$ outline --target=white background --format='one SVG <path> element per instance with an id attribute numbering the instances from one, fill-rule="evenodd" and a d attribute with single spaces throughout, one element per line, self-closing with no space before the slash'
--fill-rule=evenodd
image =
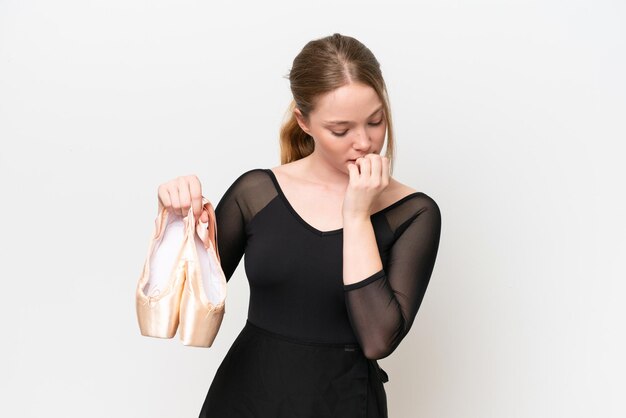
<path id="1" fill-rule="evenodd" d="M 140 337 L 135 315 L 134 292 L 154 225 L 157 185 L 179 175 L 198 174 L 206 197 L 216 204 L 228 186 L 245 170 L 279 165 L 278 128 L 291 97 L 286 75 L 294 58 L 307 41 L 337 32 L 363 41 L 379 59 L 388 86 L 397 134 L 396 178 L 435 199 L 442 210 L 442 233 L 439 254 L 430 285 L 411 332 L 393 354 L 379 362 L 391 379 L 386 385 L 391 418 L 480 418 L 625 417 L 625 222 L 626 6 L 622 1 L 380 1 L 250 2 L 106 0 L 0 1 L 0 188 L 3 226 L 0 236 L 1 279 L 0 415 L 4 417 L 196 417 L 217 368 L 246 319 L 249 292 L 242 261 L 228 286 L 227 313 L 213 348 L 185 348 L 179 341 Z"/>

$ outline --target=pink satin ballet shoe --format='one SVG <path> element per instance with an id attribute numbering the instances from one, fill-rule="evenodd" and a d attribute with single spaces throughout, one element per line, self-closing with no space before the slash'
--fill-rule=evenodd
<path id="1" fill-rule="evenodd" d="M 207 223 L 195 222 L 191 210 L 188 216 L 186 251 L 187 256 L 186 277 L 180 307 L 180 320 L 179 335 L 184 346 L 211 347 L 221 325 L 225 310 L 225 303 L 227 284 L 220 262 L 217 244 L 217 229 L 214 210 L 212 204 L 203 196 L 203 208 L 208 212 L 209 218 Z"/>
<path id="2" fill-rule="evenodd" d="M 148 252 L 136 290 L 136 310 L 140 331 L 143 336 L 162 338 L 172 338 L 176 333 L 179 322 L 179 313 L 180 301 L 186 276 L 186 238 L 187 225 L 189 218 L 174 214 L 163 208 L 156 218 L 154 234 L 150 241 Z"/>

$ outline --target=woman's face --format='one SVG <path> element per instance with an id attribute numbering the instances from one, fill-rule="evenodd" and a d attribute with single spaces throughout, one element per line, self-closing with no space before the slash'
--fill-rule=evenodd
<path id="1" fill-rule="evenodd" d="M 314 110 L 310 112 L 308 119 L 304 119 L 298 108 L 295 111 L 298 122 L 302 129 L 315 139 L 315 153 L 342 171 L 347 172 L 349 164 L 356 159 L 369 153 L 380 153 L 384 144 L 386 129 L 386 120 L 380 98 L 372 87 L 359 83 L 349 83 L 317 98 Z"/>

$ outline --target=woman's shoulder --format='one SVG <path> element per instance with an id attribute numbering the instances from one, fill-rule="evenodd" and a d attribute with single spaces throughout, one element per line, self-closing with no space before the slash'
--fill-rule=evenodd
<path id="1" fill-rule="evenodd" d="M 388 187 L 389 191 L 388 196 L 388 202 L 397 202 L 395 203 L 390 203 L 394 206 L 403 203 L 413 208 L 414 211 L 419 212 L 426 210 L 433 211 L 439 214 L 440 210 L 438 205 L 434 198 L 422 190 L 418 190 L 397 180 L 392 178 Z"/>
<path id="2" fill-rule="evenodd" d="M 306 174 L 302 166 L 302 159 L 283 164 L 273 167 L 266 169 L 273 172 L 273 173 L 285 176 L 285 177 L 296 178 L 306 177 Z"/>
<path id="3" fill-rule="evenodd" d="M 393 194 L 403 196 L 418 193 L 418 190 L 403 183 L 392 177 L 391 178 L 388 187 Z"/>
<path id="4" fill-rule="evenodd" d="M 265 168 L 253 168 L 247 170 L 240 174 L 232 180 L 228 191 L 237 192 L 248 192 L 261 189 L 262 184 L 271 185 L 271 180 L 268 173 L 269 170 Z"/>
<path id="5" fill-rule="evenodd" d="M 390 177 L 389 184 L 380 197 L 379 204 L 380 208 L 388 207 L 392 205 L 396 205 L 420 194 L 420 192 L 414 188 L 407 185 L 392 177 Z"/>

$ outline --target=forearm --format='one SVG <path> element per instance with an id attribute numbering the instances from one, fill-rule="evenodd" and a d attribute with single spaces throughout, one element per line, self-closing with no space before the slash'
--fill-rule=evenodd
<path id="1" fill-rule="evenodd" d="M 391 324 L 396 324 L 397 320 L 390 317 L 396 315 L 397 311 L 389 312 L 390 303 L 385 282 L 378 282 L 384 278 L 373 276 L 382 269 L 382 262 L 379 254 L 373 226 L 369 218 L 354 218 L 344 222 L 343 261 L 343 280 L 344 286 L 351 285 L 368 280 L 367 284 L 362 287 L 346 289 L 346 304 L 351 324 L 366 357 L 374 359 L 382 358 L 390 352 L 391 340 L 390 333 L 395 334 L 387 328 Z M 382 286 L 369 283 L 372 279 Z"/>
<path id="2" fill-rule="evenodd" d="M 350 217 L 344 220 L 343 233 L 343 281 L 344 285 L 352 284 L 364 280 L 382 269 L 382 262 L 379 253 L 373 226 L 369 217 Z"/>
<path id="3" fill-rule="evenodd" d="M 402 219 L 394 218 L 393 236 L 379 244 L 385 248 L 386 261 L 383 269 L 376 239 L 370 219 L 361 219 L 344 220 L 344 262 L 343 266 L 345 298 L 350 323 L 366 357 L 372 359 L 384 358 L 394 351 L 409 331 L 421 304 L 432 273 L 438 249 L 441 227 L 441 218 L 440 211 L 435 201 L 425 195 L 420 197 L 413 209 L 402 214 Z"/>

